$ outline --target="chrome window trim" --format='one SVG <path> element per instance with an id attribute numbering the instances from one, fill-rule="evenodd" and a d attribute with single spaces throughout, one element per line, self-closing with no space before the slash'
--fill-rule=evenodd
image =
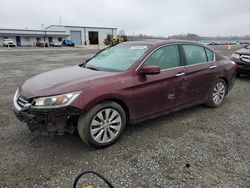
<path id="1" fill-rule="evenodd" d="M 189 65 L 185 65 L 185 67 L 188 67 L 197 65 L 211 63 L 216 61 L 209 61 L 207 62 L 203 62 Z"/>
<path id="2" fill-rule="evenodd" d="M 181 66 L 165 69 L 161 69 L 160 72 L 164 72 L 163 71 L 175 69 L 181 67 L 186 67 L 202 64 L 215 62 L 216 61 L 215 57 L 216 57 L 214 52 L 208 48 L 204 46 L 196 44 L 188 43 L 173 43 L 169 44 L 165 44 L 160 46 L 155 49 L 149 54 L 148 54 L 145 58 L 141 63 L 142 64 L 139 64 L 135 71 L 136 73 L 138 70 L 151 55 L 157 50 L 163 47 L 174 45 L 193 45 L 197 46 L 202 47 L 205 49 L 203 50 L 207 49 L 212 52 L 214 57 L 213 56 L 213 61 L 202 62 L 200 63 L 189 65 L 179 65 Z M 179 56 L 181 57 L 180 50 L 179 52 Z M 206 51 L 205 52 L 206 54 Z M 207 54 L 206 55 L 207 57 Z"/>
<path id="3" fill-rule="evenodd" d="M 208 48 L 207 47 L 203 47 L 206 49 L 212 52 L 213 54 L 213 60 L 211 61 L 207 61 L 210 62 L 215 62 L 216 61 L 215 57 L 216 57 L 214 52 Z"/>
<path id="4" fill-rule="evenodd" d="M 180 68 L 184 68 L 186 66 L 182 65 L 180 66 L 171 68 L 165 69 L 160 70 L 160 72 L 162 72 L 166 71 Z"/>

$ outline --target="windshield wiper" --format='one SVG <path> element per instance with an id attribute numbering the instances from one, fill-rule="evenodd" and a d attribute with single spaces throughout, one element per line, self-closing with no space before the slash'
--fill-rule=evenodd
<path id="1" fill-rule="evenodd" d="M 94 67 L 86 67 L 85 65 L 85 68 L 92 70 L 100 71 L 98 68 Z"/>

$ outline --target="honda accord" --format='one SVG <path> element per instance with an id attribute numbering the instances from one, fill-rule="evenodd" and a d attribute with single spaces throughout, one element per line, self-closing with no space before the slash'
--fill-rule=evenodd
<path id="1" fill-rule="evenodd" d="M 82 140 L 88 144 L 97 147 L 104 147 L 113 143 L 117 140 L 128 123 L 133 124 L 162 115 L 195 105 L 202 104 L 212 108 L 220 106 L 234 83 L 236 64 L 229 59 L 217 53 L 207 46 L 195 42 L 172 40 L 165 41 L 150 41 L 128 42 L 109 47 L 101 51 L 81 65 L 70 66 L 61 68 L 44 73 L 38 75 L 25 81 L 16 91 L 13 101 L 13 109 L 18 119 L 25 122 L 31 131 L 37 131 L 62 134 L 66 131 L 72 133 L 77 130 Z"/>

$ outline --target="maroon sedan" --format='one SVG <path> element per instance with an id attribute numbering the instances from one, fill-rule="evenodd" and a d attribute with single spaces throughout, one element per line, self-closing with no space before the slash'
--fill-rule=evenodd
<path id="1" fill-rule="evenodd" d="M 45 41 L 40 40 L 36 42 L 36 46 L 39 47 L 48 47 L 48 43 Z"/>
<path id="2" fill-rule="evenodd" d="M 217 107 L 221 105 L 225 97 L 233 85 L 236 66 L 231 60 L 220 55 L 208 47 L 198 43 L 183 41 L 142 41 L 138 42 L 128 42 L 109 47 L 104 50 L 99 52 L 85 63 L 79 66 L 75 66 L 65 67 L 40 74 L 24 82 L 21 87 L 17 89 L 13 102 L 16 115 L 19 119 L 27 123 L 30 130 L 38 130 L 53 133 L 73 132 L 77 129 L 81 138 L 87 143 L 97 147 L 102 147 L 107 146 L 116 141 L 128 123 L 133 124 L 168 113 L 199 104 L 205 104 L 210 107 Z"/>

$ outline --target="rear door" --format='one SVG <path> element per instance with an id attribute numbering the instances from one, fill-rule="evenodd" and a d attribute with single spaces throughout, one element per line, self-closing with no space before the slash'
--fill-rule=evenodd
<path id="1" fill-rule="evenodd" d="M 164 112 L 167 110 L 177 106 L 184 102 L 184 97 L 183 88 L 185 71 L 185 67 L 181 65 L 181 59 L 178 45 L 170 45 L 159 48 L 155 51 L 147 58 L 142 66 L 156 65 L 160 66 L 161 70 L 160 74 L 154 75 L 147 75 L 145 76 L 138 74 L 135 76 L 133 90 L 134 111 L 136 119 L 140 119 L 145 117 L 150 116 Z"/>
<path id="2" fill-rule="evenodd" d="M 185 72 L 186 70 L 186 77 L 185 75 L 186 82 L 185 86 L 186 94 L 185 93 L 187 103 L 193 103 L 201 101 L 199 100 L 204 100 L 216 77 L 216 64 L 214 60 L 214 53 L 210 50 L 202 46 L 201 46 L 194 44 L 183 44 L 182 46 L 186 61 Z"/>

